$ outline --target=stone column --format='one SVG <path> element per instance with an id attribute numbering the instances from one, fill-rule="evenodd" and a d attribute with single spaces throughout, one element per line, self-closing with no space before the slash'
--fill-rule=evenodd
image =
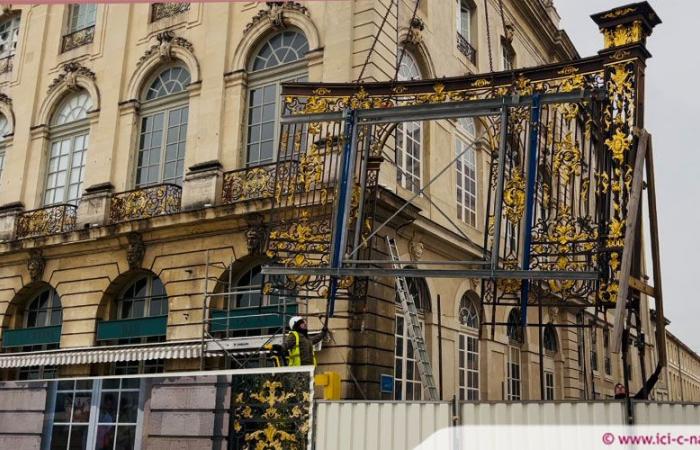
<path id="1" fill-rule="evenodd" d="M 183 181 L 182 194 L 182 210 L 184 211 L 202 208 L 208 205 L 212 206 L 218 204 L 221 190 L 222 176 L 223 174 L 221 162 L 215 160 L 197 164 L 190 167 L 188 172 Z"/>
<path id="2" fill-rule="evenodd" d="M 17 217 L 24 211 L 24 205 L 20 202 L 14 202 L 1 206 L 0 207 L 0 241 L 9 241 L 15 239 Z"/>
<path id="3" fill-rule="evenodd" d="M 112 183 L 102 183 L 86 188 L 79 204 L 77 214 L 76 229 L 80 229 L 92 225 L 104 225 L 108 223 L 109 219 L 111 200 L 114 189 Z"/>

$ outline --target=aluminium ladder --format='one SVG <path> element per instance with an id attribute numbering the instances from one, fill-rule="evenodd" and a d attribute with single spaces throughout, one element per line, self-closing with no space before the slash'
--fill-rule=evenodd
<path id="1" fill-rule="evenodd" d="M 409 290 L 406 278 L 402 276 L 396 276 L 396 288 L 407 323 L 408 334 L 415 353 L 417 357 L 418 371 L 422 382 L 428 394 L 429 400 L 436 401 L 440 399 L 433 375 L 432 367 L 430 361 L 423 336 L 423 331 L 418 319 L 417 310 L 414 299 Z M 387 236 L 386 240 L 392 261 L 399 261 L 399 256 L 396 242 L 394 238 Z M 394 263 L 393 265 L 395 269 L 401 269 L 400 264 Z"/>

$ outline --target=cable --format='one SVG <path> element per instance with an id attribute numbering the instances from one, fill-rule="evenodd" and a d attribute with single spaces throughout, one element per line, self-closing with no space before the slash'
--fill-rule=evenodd
<path id="1" fill-rule="evenodd" d="M 484 9 L 486 22 L 487 42 L 489 60 L 489 64 L 490 72 L 493 72 L 493 62 L 492 45 L 491 30 L 489 18 L 488 7 L 488 0 L 484 0 Z"/>
<path id="2" fill-rule="evenodd" d="M 406 51 L 406 47 L 402 46 L 400 57 L 397 60 L 396 68 L 393 80 L 396 83 L 398 76 L 403 59 Z M 411 19 L 409 22 L 409 28 L 413 21 L 415 20 L 420 2 L 420 0 L 416 0 L 416 1 Z"/>

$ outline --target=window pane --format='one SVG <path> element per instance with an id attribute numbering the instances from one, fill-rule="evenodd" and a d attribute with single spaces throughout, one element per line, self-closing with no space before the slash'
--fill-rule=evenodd
<path id="1" fill-rule="evenodd" d="M 51 450 L 66 450 L 68 442 L 69 432 L 70 427 L 67 425 L 54 425 L 52 430 L 51 439 Z"/>
<path id="2" fill-rule="evenodd" d="M 134 447 L 136 428 L 135 426 L 129 426 L 119 425 L 117 433 L 117 438 L 115 447 L 115 450 L 132 450 Z"/>
<path id="3" fill-rule="evenodd" d="M 100 425 L 97 430 L 96 443 L 96 450 L 112 450 L 113 448 L 114 439 L 115 431 L 116 427 L 112 425 Z"/>

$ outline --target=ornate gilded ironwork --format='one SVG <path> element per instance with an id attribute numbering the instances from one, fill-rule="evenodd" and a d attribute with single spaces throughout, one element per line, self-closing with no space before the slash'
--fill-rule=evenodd
<path id="1" fill-rule="evenodd" d="M 285 161 L 287 162 L 273 163 L 231 171 L 224 174 L 223 178 L 222 201 L 225 204 L 232 204 L 237 202 L 250 200 L 269 199 L 274 197 L 279 191 L 276 187 L 277 184 L 284 183 L 290 177 L 294 176 L 297 164 L 293 161 Z"/>
<path id="2" fill-rule="evenodd" d="M 637 21 L 627 25 L 621 24 L 611 29 L 604 30 L 604 41 L 605 48 L 617 47 L 630 44 L 639 43 L 643 37 L 641 22 Z"/>
<path id="3" fill-rule="evenodd" d="M 232 390 L 231 449 L 277 450 L 303 450 L 309 447 L 311 436 L 312 393 L 311 372 L 289 372 L 291 373 L 237 375 L 233 376 Z"/>
<path id="4" fill-rule="evenodd" d="M 42 236 L 73 231 L 75 227 L 77 214 L 77 206 L 66 204 L 61 204 L 24 212 L 18 216 L 16 226 L 16 238 L 21 239 L 31 237 Z"/>
<path id="5" fill-rule="evenodd" d="M 165 18 L 174 16 L 185 13 L 190 10 L 190 3 L 186 3 L 153 3 L 151 6 L 151 23 Z"/>
<path id="6" fill-rule="evenodd" d="M 180 211 L 181 199 L 181 194 L 182 190 L 180 186 L 171 184 L 163 184 L 136 189 L 122 193 L 114 194 L 111 201 L 110 214 L 110 222 L 115 223 L 152 217 L 176 213 Z"/>
<path id="7" fill-rule="evenodd" d="M 75 31 L 63 36 L 62 43 L 62 52 L 66 52 L 79 47 L 85 45 L 92 43 L 94 39 L 95 25 Z"/>

